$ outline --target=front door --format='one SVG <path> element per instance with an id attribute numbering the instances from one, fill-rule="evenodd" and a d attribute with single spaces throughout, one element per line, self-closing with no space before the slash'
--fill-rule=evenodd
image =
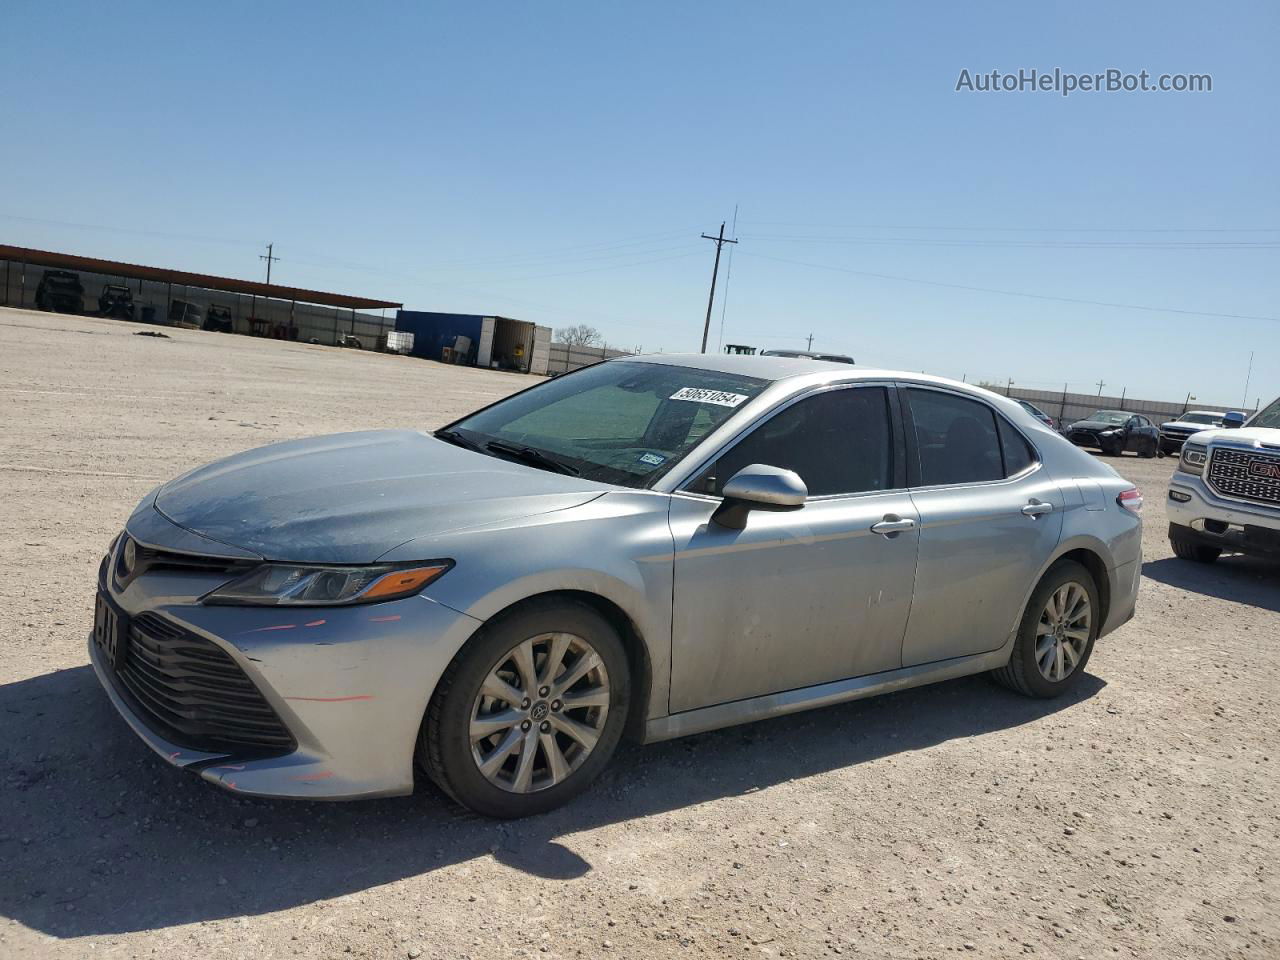
<path id="1" fill-rule="evenodd" d="M 913 471 L 911 497 L 919 515 L 920 557 L 917 567 L 914 599 L 903 649 L 904 667 L 990 651 L 1002 647 L 1020 620 L 1023 606 L 1039 572 L 1059 542 L 1065 502 L 1058 484 L 1042 469 L 1034 449 L 1020 432 L 985 403 L 944 390 L 911 387 L 902 391 L 919 464 Z"/>
<path id="2" fill-rule="evenodd" d="M 829 388 L 800 398 L 757 424 L 671 501 L 671 526 L 675 542 L 671 702 L 672 713 L 894 669 L 901 665 L 901 646 L 911 602 L 918 530 L 872 532 L 886 519 L 915 521 L 916 513 L 905 487 L 905 475 L 886 385 Z M 794 513 L 751 512 L 743 530 L 725 529 L 710 520 L 723 484 L 741 468 L 754 462 L 795 470 L 808 485 L 810 500 Z"/>

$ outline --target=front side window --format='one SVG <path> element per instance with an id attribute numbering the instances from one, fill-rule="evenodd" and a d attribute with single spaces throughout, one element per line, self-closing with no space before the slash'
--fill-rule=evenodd
<path id="1" fill-rule="evenodd" d="M 503 457 L 515 449 L 530 449 L 553 459 L 584 478 L 641 488 L 672 468 L 707 435 L 767 387 L 769 380 L 690 367 L 631 361 L 611 361 L 580 370 L 509 398 L 446 427 L 439 435 L 455 434 L 480 451 Z"/>
<path id="2" fill-rule="evenodd" d="M 725 483 L 737 472 L 750 464 L 762 464 L 794 471 L 802 478 L 811 497 L 892 489 L 893 483 L 891 424 L 887 394 L 884 387 L 861 387 L 825 391 L 798 401 L 778 412 L 729 449 L 690 486 L 695 491 L 721 495 Z"/>

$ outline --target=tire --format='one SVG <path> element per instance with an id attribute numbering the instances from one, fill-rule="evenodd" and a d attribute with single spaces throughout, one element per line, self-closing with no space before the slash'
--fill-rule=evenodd
<path id="1" fill-rule="evenodd" d="M 1214 563 L 1219 557 L 1223 551 L 1219 548 L 1202 544 L 1186 538 L 1178 534 L 1175 526 L 1171 523 L 1169 531 L 1169 538 L 1171 546 L 1175 555 L 1182 559 L 1204 564 Z"/>
<path id="2" fill-rule="evenodd" d="M 1029 697 L 1038 698 L 1052 698 L 1064 694 L 1078 682 L 1088 663 L 1101 623 L 1102 611 L 1095 582 L 1087 569 L 1074 561 L 1062 560 L 1052 566 L 1044 575 L 1030 597 L 1018 630 L 1009 663 L 991 672 L 993 679 L 1002 686 Z M 1069 589 L 1072 584 L 1087 597 L 1089 614 L 1087 626 L 1076 630 L 1085 634 L 1084 639 L 1063 638 L 1060 644 L 1064 652 L 1060 661 L 1054 656 L 1049 656 L 1049 668 L 1052 673 L 1057 660 L 1058 669 L 1065 670 L 1064 676 L 1054 679 L 1044 673 L 1036 657 L 1037 644 L 1041 639 L 1042 616 L 1046 614 L 1049 601 L 1065 589 L 1067 597 L 1076 597 Z M 1050 651 L 1056 649 L 1057 637 L 1051 637 Z M 1076 662 L 1069 663 L 1073 654 Z"/>
<path id="3" fill-rule="evenodd" d="M 431 699 L 419 736 L 417 760 L 431 780 L 458 803 L 479 813 L 496 818 L 515 818 L 543 813 L 564 804 L 585 790 L 606 766 L 620 741 L 629 712 L 631 683 L 627 653 L 615 628 L 591 607 L 571 600 L 532 601 L 486 624 L 460 651 L 443 675 Z M 516 657 L 528 646 L 538 688 L 519 704 L 488 696 L 481 689 L 504 679 L 513 697 L 527 689 Z M 564 703 L 555 698 L 555 680 L 543 674 L 557 642 L 566 644 L 554 673 L 566 678 L 594 651 L 599 662 L 581 678 L 570 683 Z M 591 698 L 594 705 L 607 694 L 605 706 L 567 707 L 568 697 Z M 571 727 L 598 736 L 590 748 L 565 731 Z M 494 733 L 473 741 L 473 730 L 493 728 Z M 487 773 L 481 770 L 481 757 L 498 764 Z M 528 745 L 532 745 L 527 774 L 522 760 Z M 502 751 L 509 742 L 520 751 Z M 552 749 L 559 755 L 553 764 Z"/>

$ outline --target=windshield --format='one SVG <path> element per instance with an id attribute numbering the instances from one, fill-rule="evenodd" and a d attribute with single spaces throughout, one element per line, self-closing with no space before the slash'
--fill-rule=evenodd
<path id="1" fill-rule="evenodd" d="M 643 362 L 613 361 L 588 367 L 502 401 L 439 431 L 454 431 L 483 451 L 490 442 L 534 450 L 568 466 L 587 479 L 641 488 L 671 469 L 708 434 L 770 384 L 768 380 L 696 368 Z"/>
<path id="2" fill-rule="evenodd" d="M 1131 415 L 1120 411 L 1101 410 L 1093 413 L 1086 419 L 1090 421 L 1100 422 L 1110 424 L 1124 424 Z"/>
<path id="3" fill-rule="evenodd" d="M 1249 422 L 1247 426 L 1280 429 L 1280 397 L 1257 414 Z"/>
<path id="4" fill-rule="evenodd" d="M 1222 425 L 1222 417 L 1208 413 L 1188 413 L 1178 418 L 1178 422 L 1198 424 L 1218 425 Z"/>

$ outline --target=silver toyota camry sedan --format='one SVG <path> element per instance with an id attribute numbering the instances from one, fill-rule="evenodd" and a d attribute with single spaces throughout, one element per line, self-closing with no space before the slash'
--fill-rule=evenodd
<path id="1" fill-rule="evenodd" d="M 140 737 L 165 759 L 231 791 L 262 796 L 334 799 L 410 793 L 416 765 L 458 802 L 488 815 L 511 817 L 546 811 L 582 791 L 602 771 L 623 736 L 655 741 L 980 672 L 1029 697 L 1055 697 L 1078 681 L 1096 640 L 1133 616 L 1140 569 L 1141 495 L 1111 469 L 1049 430 L 1014 402 L 977 388 L 936 378 L 802 359 L 732 356 L 650 356 L 605 362 L 518 393 L 437 431 L 371 431 L 274 444 L 197 469 L 147 494 L 101 561 L 90 657 L 109 698 Z"/>

